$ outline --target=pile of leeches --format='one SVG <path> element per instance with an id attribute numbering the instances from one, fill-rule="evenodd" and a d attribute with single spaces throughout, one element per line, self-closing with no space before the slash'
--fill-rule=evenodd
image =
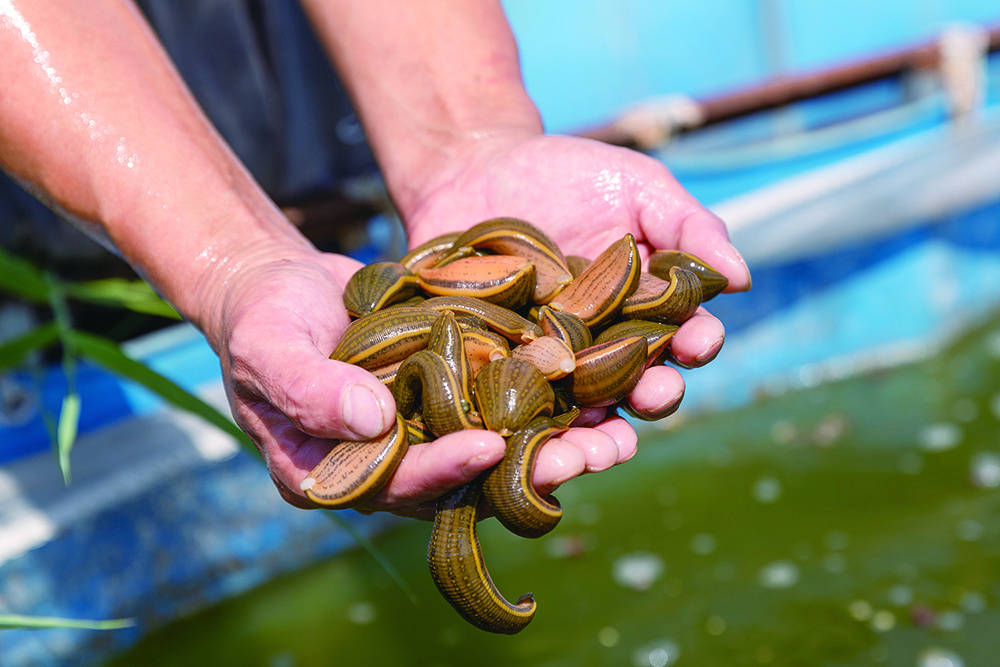
<path id="1" fill-rule="evenodd" d="M 361 268 L 350 280 L 343 295 L 346 308 L 354 319 L 330 357 L 369 370 L 392 390 L 398 411 L 394 428 L 376 440 L 338 443 L 301 484 L 308 498 L 327 508 L 349 508 L 363 503 L 383 489 L 411 444 L 422 443 L 461 429 L 487 428 L 506 438 L 506 451 L 501 463 L 438 499 L 427 557 L 431 575 L 440 592 L 467 622 L 490 632 L 513 634 L 528 626 L 537 606 L 530 593 L 511 603 L 497 590 L 486 569 L 475 529 L 481 496 L 502 525 L 521 537 L 539 537 L 553 529 L 562 516 L 557 499 L 540 495 L 531 483 L 537 451 L 550 438 L 567 430 L 583 407 L 619 407 L 638 419 L 658 420 L 674 410 L 673 404 L 660 413 L 635 410 L 626 399 L 647 367 L 668 359 L 670 338 L 699 305 L 724 290 L 727 278 L 694 256 L 678 251 L 653 252 L 644 273 L 634 238 L 628 233 L 593 260 L 564 255 L 543 232 L 521 219 L 497 218 L 477 224 L 466 232 L 443 235 L 413 249 L 397 262 L 379 262 Z"/>

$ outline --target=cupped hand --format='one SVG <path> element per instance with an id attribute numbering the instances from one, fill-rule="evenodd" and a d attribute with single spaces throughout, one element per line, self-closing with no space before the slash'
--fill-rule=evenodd
<path id="1" fill-rule="evenodd" d="M 423 195 L 406 204 L 403 213 L 412 246 L 445 232 L 465 229 L 480 221 L 499 216 L 522 217 L 544 230 L 566 253 L 592 258 L 627 233 L 633 234 L 644 260 L 657 249 L 678 249 L 698 256 L 729 278 L 728 292 L 748 290 L 752 281 L 746 264 L 729 239 L 724 223 L 687 193 L 660 162 L 638 152 L 580 138 L 503 132 L 466 142 L 454 150 L 442 172 L 429 180 Z M 574 428 L 546 445 L 539 454 L 534 482 L 543 490 L 550 489 L 576 474 L 603 469 L 632 457 L 636 450 L 636 434 L 621 418 L 604 419 L 603 410 L 591 410 L 577 423 L 590 428 Z M 695 316 L 682 325 L 672 340 L 672 355 L 682 366 L 695 367 L 710 362 L 718 353 L 724 341 L 724 325 L 701 307 Z M 634 407 L 649 411 L 666 411 L 680 403 L 685 388 L 680 374 L 671 367 L 659 366 L 648 369 L 629 398 Z"/>
<path id="2" fill-rule="evenodd" d="M 339 439 L 362 440 L 378 437 L 394 423 L 395 408 L 391 392 L 371 374 L 356 366 L 328 359 L 350 321 L 342 302 L 343 286 L 361 264 L 348 258 L 296 246 L 272 253 L 272 257 L 247 262 L 224 287 L 224 296 L 218 300 L 218 322 L 211 338 L 219 353 L 227 396 L 236 422 L 256 444 L 283 499 L 301 508 L 317 508 L 300 490 L 300 483 Z M 500 461 L 505 445 L 499 434 L 478 430 L 450 434 L 431 443 L 411 446 L 386 488 L 361 509 L 392 511 L 399 514 L 429 516 L 428 503 Z"/>

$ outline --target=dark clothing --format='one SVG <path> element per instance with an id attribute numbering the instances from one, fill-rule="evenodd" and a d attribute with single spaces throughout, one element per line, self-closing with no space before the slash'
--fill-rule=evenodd
<path id="1" fill-rule="evenodd" d="M 140 7 L 207 116 L 268 194 L 281 204 L 331 193 L 344 178 L 376 171 L 375 163 L 346 93 L 296 0 L 137 0 Z M 18 236 L 41 233 L 47 245 L 67 234 L 66 225 L 14 183 L 0 173 L 0 244 L 17 247 Z M 30 224 L 32 232 L 17 227 Z"/>

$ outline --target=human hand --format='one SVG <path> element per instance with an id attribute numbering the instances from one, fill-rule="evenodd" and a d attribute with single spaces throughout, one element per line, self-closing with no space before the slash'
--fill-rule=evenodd
<path id="1" fill-rule="evenodd" d="M 593 258 L 626 233 L 633 233 L 644 261 L 656 249 L 678 249 L 696 255 L 724 274 L 729 279 L 728 292 L 750 289 L 750 274 L 742 258 L 730 242 L 724 224 L 686 192 L 660 162 L 637 152 L 579 138 L 538 135 L 527 131 L 495 134 L 460 145 L 448 159 L 449 167 L 427 181 L 426 196 L 414 198 L 403 212 L 412 245 L 449 231 L 461 230 L 488 218 L 507 216 L 525 219 L 546 231 L 565 253 Z M 575 428 L 547 444 L 539 455 L 534 481 L 544 491 L 577 474 L 604 469 L 628 459 L 636 452 L 636 434 L 621 418 L 606 419 L 603 410 L 589 408 L 582 421 L 592 428 Z M 701 307 L 697 314 L 682 325 L 672 339 L 672 355 L 683 366 L 694 367 L 710 362 L 718 353 L 724 341 L 724 325 Z M 628 398 L 634 407 L 649 411 L 668 412 L 680 403 L 685 383 L 676 369 L 664 365 L 649 368 Z"/>
<path id="2" fill-rule="evenodd" d="M 395 409 L 391 392 L 371 374 L 356 366 L 328 359 L 350 321 L 342 302 L 343 286 L 361 264 L 351 259 L 296 245 L 250 259 L 233 259 L 242 264 L 212 302 L 217 313 L 207 333 L 219 353 L 227 395 L 236 422 L 255 442 L 283 499 L 300 508 L 317 508 L 300 490 L 300 483 L 339 439 L 366 440 L 385 432 L 394 422 Z M 433 500 L 498 462 L 505 451 L 501 436 L 479 429 L 445 435 L 433 442 L 411 446 L 387 486 L 360 509 L 392 511 L 404 515 L 433 516 Z"/>

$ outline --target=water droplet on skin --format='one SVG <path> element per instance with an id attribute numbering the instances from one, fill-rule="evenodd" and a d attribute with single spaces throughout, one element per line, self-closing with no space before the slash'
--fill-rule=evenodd
<path id="1" fill-rule="evenodd" d="M 695 554 L 704 555 L 710 554 L 715 550 L 716 542 L 714 536 L 706 533 L 702 533 L 694 536 L 691 541 L 691 549 Z"/>
<path id="2" fill-rule="evenodd" d="M 665 639 L 640 647 L 633 652 L 632 662 L 635 667 L 668 667 L 677 661 L 681 653 L 679 645 L 671 639 Z"/>
<path id="3" fill-rule="evenodd" d="M 658 555 L 648 552 L 634 552 L 618 558 L 613 565 L 613 579 L 621 586 L 635 590 L 648 590 L 661 575 L 664 569 L 663 560 Z"/>
<path id="4" fill-rule="evenodd" d="M 1000 456 L 991 452 L 979 452 L 973 456 L 970 462 L 970 480 L 975 487 L 980 488 L 995 488 L 1000 487 Z"/>
<path id="5" fill-rule="evenodd" d="M 790 561 L 784 560 L 780 560 L 771 563 L 761 569 L 758 576 L 758 580 L 761 586 L 767 588 L 778 589 L 789 588 L 793 586 L 797 583 L 799 576 L 799 571 L 797 566 Z"/>
<path id="6" fill-rule="evenodd" d="M 347 615 L 348 619 L 353 623 L 360 625 L 365 625 L 373 623 L 376 618 L 376 610 L 374 605 L 369 602 L 359 602 L 352 605 L 348 608 Z"/>
<path id="7" fill-rule="evenodd" d="M 753 487 L 752 494 L 755 500 L 764 504 L 776 502 L 780 498 L 782 490 L 780 481 L 773 477 L 762 477 L 755 482 Z"/>
<path id="8" fill-rule="evenodd" d="M 609 648 L 616 646 L 619 642 L 620 638 L 620 632 L 614 627 L 607 626 L 602 628 L 598 632 L 598 642 L 603 646 Z"/>
<path id="9" fill-rule="evenodd" d="M 949 450 L 957 446 L 960 442 L 962 438 L 962 434 L 961 430 L 957 425 L 947 422 L 932 423 L 923 428 L 919 434 L 918 438 L 921 448 L 927 451 L 937 452 Z"/>
<path id="10" fill-rule="evenodd" d="M 853 600 L 848 607 L 848 611 L 852 618 L 858 621 L 864 621 L 872 617 L 873 610 L 870 604 L 864 600 Z"/>
<path id="11" fill-rule="evenodd" d="M 964 667 L 964 662 L 959 655 L 947 649 L 935 648 L 929 648 L 922 651 L 917 657 L 917 667 Z"/>

